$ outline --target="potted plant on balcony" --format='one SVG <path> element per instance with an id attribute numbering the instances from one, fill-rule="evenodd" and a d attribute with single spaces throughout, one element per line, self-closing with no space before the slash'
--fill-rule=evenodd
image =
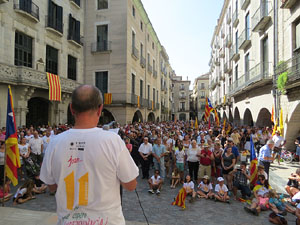
<path id="1" fill-rule="evenodd" d="M 277 82 L 277 87 L 283 95 L 284 94 L 286 93 L 285 87 L 288 80 L 289 72 L 287 68 L 288 68 L 287 62 L 285 61 L 280 61 L 277 66 L 276 69 L 276 73 L 279 74 L 279 75 L 276 82 Z"/>

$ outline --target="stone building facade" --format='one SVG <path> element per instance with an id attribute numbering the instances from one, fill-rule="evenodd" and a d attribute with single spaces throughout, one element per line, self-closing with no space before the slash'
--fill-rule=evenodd
<path id="1" fill-rule="evenodd" d="M 77 85 L 84 82 L 83 73 L 83 47 L 80 40 L 83 35 L 84 19 L 84 6 L 77 0 L 66 0 L 60 1 L 56 0 L 42 1 L 35 0 L 31 1 L 22 0 L 8 1 L 2 0 L 0 3 L 0 100 L 2 104 L 0 108 L 0 127 L 6 126 L 6 113 L 7 93 L 8 85 L 11 85 L 14 102 L 16 121 L 17 126 L 30 125 L 41 125 L 65 123 L 68 121 L 68 105 L 70 101 L 70 94 Z M 49 93 L 46 72 L 50 72 L 59 75 L 62 89 L 62 100 L 58 102 L 49 101 Z"/>

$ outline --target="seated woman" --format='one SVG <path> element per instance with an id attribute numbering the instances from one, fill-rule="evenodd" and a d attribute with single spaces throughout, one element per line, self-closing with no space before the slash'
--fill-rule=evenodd
<path id="1" fill-rule="evenodd" d="M 19 187 L 16 193 L 13 198 L 13 205 L 20 204 L 24 203 L 32 199 L 35 199 L 35 196 L 32 195 L 33 190 L 34 186 L 34 184 L 33 180 L 29 179 L 31 180 L 27 180 L 21 187 Z"/>
<path id="2" fill-rule="evenodd" d="M 253 191 L 255 197 L 252 201 L 250 208 L 246 206 L 244 207 L 245 211 L 246 211 L 255 215 L 258 216 L 262 209 L 263 210 L 267 210 L 269 207 L 269 198 L 268 194 L 271 188 L 269 184 L 268 185 L 268 180 L 266 180 L 264 175 L 260 175 L 259 174 L 258 179 L 261 184 L 256 185 Z"/>
<path id="3" fill-rule="evenodd" d="M 190 201 L 190 202 L 194 202 L 196 195 L 196 193 L 194 189 L 194 184 L 192 180 L 191 179 L 190 175 L 187 175 L 185 181 L 183 185 L 183 187 L 185 190 L 187 194 L 187 195 L 191 195 L 192 197 Z"/>
<path id="4" fill-rule="evenodd" d="M 174 168 L 174 172 L 173 170 L 172 175 L 171 188 L 176 188 L 176 185 L 179 183 L 180 179 L 180 175 L 178 169 L 179 168 Z"/>
<path id="5" fill-rule="evenodd" d="M 222 177 L 218 177 L 218 180 L 217 178 L 218 183 L 215 187 L 215 192 L 216 192 L 214 196 L 215 196 L 215 200 L 217 201 L 218 200 L 222 202 L 225 202 L 230 203 L 229 199 L 231 198 L 228 195 L 228 190 L 227 186 L 224 183 L 224 179 Z"/>
<path id="6" fill-rule="evenodd" d="M 6 177 L 6 181 L 4 186 L 3 183 L 3 181 L 1 181 L 0 188 L 0 202 L 2 202 L 3 201 L 3 197 L 4 197 L 4 202 L 8 201 L 8 199 L 9 201 L 12 195 L 10 192 L 10 186 L 11 182 L 8 177 L 7 179 Z"/>
<path id="7" fill-rule="evenodd" d="M 205 175 L 202 180 L 198 186 L 198 192 L 197 190 L 198 197 L 202 197 L 208 199 L 208 198 L 212 199 L 214 197 L 213 188 L 208 176 L 206 175 Z"/>
<path id="8" fill-rule="evenodd" d="M 285 212 L 291 212 L 289 213 L 295 214 L 295 209 L 294 209 L 290 206 L 284 203 L 284 198 L 283 194 L 279 196 L 277 195 L 276 190 L 273 189 L 269 191 L 269 204 L 272 211 L 277 214 L 281 214 L 283 215 L 287 213 Z"/>
<path id="9" fill-rule="evenodd" d="M 300 189 L 300 171 L 299 167 L 296 171 L 296 173 L 292 173 L 290 177 L 288 178 L 289 180 L 286 186 L 285 187 L 286 192 L 290 195 L 291 199 L 296 193 L 298 193 Z"/>

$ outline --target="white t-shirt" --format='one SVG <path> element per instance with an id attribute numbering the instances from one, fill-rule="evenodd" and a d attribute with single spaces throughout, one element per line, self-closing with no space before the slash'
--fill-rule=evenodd
<path id="1" fill-rule="evenodd" d="M 17 199 L 18 195 L 23 196 L 25 196 L 23 195 L 27 192 L 27 188 L 23 188 L 21 189 L 19 188 L 16 192 L 14 196 L 15 199 L 16 197 Z"/>
<path id="2" fill-rule="evenodd" d="M 179 150 L 178 148 L 175 152 L 176 160 L 177 163 L 184 163 L 184 158 L 185 154 L 184 150 L 179 151 Z"/>
<path id="3" fill-rule="evenodd" d="M 158 185 L 159 182 L 161 178 L 160 176 L 157 176 L 157 178 L 155 178 L 154 174 L 151 178 L 152 184 L 157 185 Z"/>
<path id="4" fill-rule="evenodd" d="M 263 195 L 269 192 L 269 191 L 270 190 L 265 187 L 263 185 L 262 187 L 258 189 L 257 194 L 257 195 L 261 196 L 265 196 Z"/>
<path id="5" fill-rule="evenodd" d="M 183 186 L 185 188 L 189 187 L 189 188 L 193 190 L 194 189 L 194 185 L 193 181 L 188 182 L 190 183 L 184 183 Z"/>
<path id="6" fill-rule="evenodd" d="M 29 145 L 28 144 L 22 145 L 20 144 L 18 145 L 19 149 L 20 155 L 26 155 L 28 153 L 28 149 Z"/>
<path id="7" fill-rule="evenodd" d="M 275 147 L 279 147 L 284 140 L 285 139 L 281 136 L 274 135 L 272 139 L 274 141 L 274 145 Z"/>
<path id="8" fill-rule="evenodd" d="M 26 143 L 29 143 L 29 140 L 33 138 L 35 136 L 31 135 L 28 135 L 30 136 L 26 135 L 24 136 L 26 140 Z"/>
<path id="9" fill-rule="evenodd" d="M 194 148 L 189 148 L 186 153 L 187 155 L 187 161 L 191 162 L 195 162 L 199 161 L 198 157 L 197 156 L 198 151 L 200 150 L 199 148 L 193 149 Z"/>
<path id="10" fill-rule="evenodd" d="M 48 138 L 45 134 L 45 137 L 44 135 L 42 139 L 43 141 L 43 151 L 45 154 L 45 152 L 50 141 L 50 135 Z"/>
<path id="11" fill-rule="evenodd" d="M 147 144 L 146 146 L 144 143 L 142 143 L 139 148 L 138 151 L 144 154 L 150 154 L 148 153 L 152 152 L 152 144 L 148 143 Z"/>
<path id="12" fill-rule="evenodd" d="M 215 187 L 215 192 L 216 192 L 223 195 L 227 192 L 228 192 L 228 189 L 226 185 L 224 184 L 223 183 L 222 188 L 218 183 Z"/>
<path id="13" fill-rule="evenodd" d="M 122 211 L 120 196 L 120 182 L 128 183 L 137 177 L 139 173 L 137 167 L 131 157 L 124 143 L 118 135 L 112 132 L 104 131 L 98 128 L 93 128 L 89 129 L 72 129 L 57 135 L 49 144 L 44 159 L 41 170 L 40 179 L 47 184 L 57 184 L 58 188 L 56 194 L 58 225 L 75 222 L 84 224 L 87 220 L 94 221 L 103 219 L 103 224 L 118 225 L 125 225 L 125 220 Z M 82 213 L 87 216 L 79 218 L 77 213 Z"/>
<path id="14" fill-rule="evenodd" d="M 207 184 L 204 184 L 202 180 L 201 182 L 198 186 L 198 187 L 201 191 L 208 192 L 211 190 L 213 190 L 212 184 L 211 183 Z"/>
<path id="15" fill-rule="evenodd" d="M 31 151 L 33 154 L 40 155 L 41 153 L 41 147 L 43 143 L 43 142 L 42 138 L 34 138 L 34 136 L 31 140 L 30 138 L 29 145 L 31 149 Z"/>

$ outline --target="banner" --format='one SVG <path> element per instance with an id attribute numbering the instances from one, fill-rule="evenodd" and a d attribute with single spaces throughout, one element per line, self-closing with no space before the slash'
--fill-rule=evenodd
<path id="1" fill-rule="evenodd" d="M 61 101 L 61 86 L 59 76 L 54 74 L 48 73 L 47 72 L 47 76 L 49 87 L 49 100 L 52 101 Z"/>

